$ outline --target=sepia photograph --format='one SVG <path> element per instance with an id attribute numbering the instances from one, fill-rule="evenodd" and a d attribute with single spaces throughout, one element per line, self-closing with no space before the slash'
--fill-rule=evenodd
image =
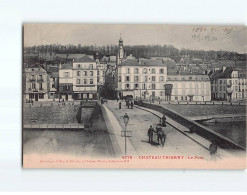
<path id="1" fill-rule="evenodd" d="M 247 48 L 247 26 L 235 25 L 175 25 L 153 24 L 103 24 L 63 23 L 24 23 L 22 27 L 22 168 L 82 168 L 159 169 L 246 169 L 246 108 L 247 86 L 246 68 Z"/>

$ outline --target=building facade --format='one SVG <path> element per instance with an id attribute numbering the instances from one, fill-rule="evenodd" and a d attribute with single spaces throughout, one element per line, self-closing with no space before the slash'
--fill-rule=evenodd
<path id="1" fill-rule="evenodd" d="M 84 56 L 81 58 L 73 61 L 73 87 L 74 99 L 97 99 L 97 70 L 96 61 L 95 61 L 90 58 L 86 56 Z"/>
<path id="2" fill-rule="evenodd" d="M 219 100 L 224 101 L 239 100 L 244 99 L 246 98 L 247 88 L 246 77 L 246 73 L 241 71 L 235 70 L 231 67 L 227 67 L 223 66 L 220 70 L 213 71 L 210 73 L 211 89 L 212 96 L 212 100 Z"/>
<path id="3" fill-rule="evenodd" d="M 25 78 L 25 82 L 24 97 L 26 101 L 30 100 L 37 101 L 44 101 L 48 99 L 48 82 L 49 78 L 46 70 L 44 70 L 41 66 L 36 63 L 36 64 L 27 68 L 25 68 L 24 74 Z"/>
<path id="4" fill-rule="evenodd" d="M 59 68 L 56 66 L 50 66 L 48 69 L 47 74 L 49 75 L 48 88 L 48 98 L 51 99 L 58 99 L 59 97 Z"/>
<path id="5" fill-rule="evenodd" d="M 172 90 L 170 96 L 170 100 L 173 101 L 211 101 L 210 80 L 208 75 L 200 75 L 186 74 L 181 73 L 177 74 L 168 74 L 167 77 L 167 83 L 165 84 L 171 84 L 172 86 Z"/>
<path id="6" fill-rule="evenodd" d="M 67 101 L 68 100 L 72 100 L 73 96 L 73 69 L 72 64 L 60 64 L 59 67 L 59 98 Z"/>
<path id="7" fill-rule="evenodd" d="M 140 98 L 143 99 L 151 98 L 155 99 L 156 98 L 160 98 L 164 96 L 164 85 L 167 79 L 167 68 L 161 61 L 157 60 L 151 60 L 145 59 L 133 60 L 127 59 L 118 65 L 118 86 L 117 90 L 119 98 L 129 95 L 136 99 Z"/>

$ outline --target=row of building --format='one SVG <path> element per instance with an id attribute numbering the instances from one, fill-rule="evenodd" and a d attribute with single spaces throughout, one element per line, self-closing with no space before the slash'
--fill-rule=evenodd
<path id="1" fill-rule="evenodd" d="M 27 101 L 31 99 L 35 101 L 39 101 L 51 99 L 62 99 L 66 100 L 79 99 L 98 99 L 98 87 L 103 85 L 105 81 L 106 63 L 101 63 L 97 60 L 92 60 L 89 56 L 84 56 L 76 60 L 73 60 L 71 63 L 61 64 L 57 67 L 58 66 L 49 66 L 46 71 L 42 66 L 37 63 L 25 69 L 24 73 L 25 83 L 24 87 L 25 99 Z"/>
<path id="2" fill-rule="evenodd" d="M 24 94 L 27 101 L 31 99 L 37 101 L 51 99 L 62 99 L 66 100 L 79 99 L 98 99 L 101 88 L 105 86 L 111 87 L 115 94 L 115 97 L 121 98 L 126 97 L 132 97 L 136 99 L 161 99 L 169 101 L 200 101 L 221 100 L 243 99 L 246 98 L 247 84 L 246 75 L 244 71 L 239 71 L 232 68 L 223 66 L 221 69 L 214 69 L 210 71 L 200 72 L 193 72 L 182 69 L 169 69 L 167 65 L 167 59 L 160 58 L 142 59 L 144 58 L 136 59 L 131 55 L 127 56 L 124 51 L 123 42 L 122 38 L 119 39 L 119 49 L 116 56 L 104 57 L 100 60 L 97 54 L 95 60 L 85 55 L 79 58 L 71 60 L 71 63 L 61 64 L 57 67 L 51 66 L 46 70 L 38 64 L 25 68 L 24 74 L 25 82 Z"/>

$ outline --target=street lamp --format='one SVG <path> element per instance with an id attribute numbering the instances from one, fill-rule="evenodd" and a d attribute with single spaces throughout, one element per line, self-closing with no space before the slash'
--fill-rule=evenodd
<path id="1" fill-rule="evenodd" d="M 125 126 L 124 136 L 125 138 L 125 157 L 126 155 L 127 150 L 126 139 L 126 132 L 129 119 L 129 117 L 127 113 L 126 112 L 123 118 Z"/>

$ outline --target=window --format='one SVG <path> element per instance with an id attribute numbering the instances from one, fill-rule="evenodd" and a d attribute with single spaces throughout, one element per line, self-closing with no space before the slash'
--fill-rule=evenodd
<path id="1" fill-rule="evenodd" d="M 152 72 L 154 75 L 156 72 L 156 71 L 153 67 Z"/>
<path id="2" fill-rule="evenodd" d="M 33 74 L 32 76 L 31 74 L 31 79 L 34 80 L 35 79 Z"/>
<path id="3" fill-rule="evenodd" d="M 139 79 L 138 76 L 135 76 L 134 79 L 136 81 L 140 80 Z"/>
<path id="4" fill-rule="evenodd" d="M 91 80 L 90 78 L 90 84 L 93 84 L 94 83 L 92 78 Z"/>
<path id="5" fill-rule="evenodd" d="M 97 75 L 99 75 L 99 71 L 97 71 Z"/>
<path id="6" fill-rule="evenodd" d="M 163 96 L 164 92 L 162 90 L 160 93 L 160 96 Z"/>
<path id="7" fill-rule="evenodd" d="M 87 84 L 87 79 L 84 79 L 84 84 Z"/>
<path id="8" fill-rule="evenodd" d="M 135 89 L 138 89 L 138 84 L 135 84 Z"/>
<path id="9" fill-rule="evenodd" d="M 69 72 L 65 72 L 64 75 L 65 77 L 69 77 Z"/>
<path id="10" fill-rule="evenodd" d="M 152 76 L 152 81 L 155 81 L 155 76 Z"/>
<path id="11" fill-rule="evenodd" d="M 89 69 L 93 69 L 93 64 L 90 64 L 89 67 Z"/>
<path id="12" fill-rule="evenodd" d="M 77 68 L 80 69 L 81 67 L 80 63 L 79 65 L 78 63 Z"/>
<path id="13" fill-rule="evenodd" d="M 129 84 L 126 84 L 126 89 L 129 89 Z"/>
<path id="14" fill-rule="evenodd" d="M 87 76 L 87 71 L 84 71 L 84 76 Z"/>
<path id="15" fill-rule="evenodd" d="M 44 89 L 42 87 L 42 83 L 39 83 L 39 90 L 40 90 Z"/>
<path id="16" fill-rule="evenodd" d="M 222 84 L 222 80 L 220 80 L 220 84 Z"/>
<path id="17" fill-rule="evenodd" d="M 148 77 L 146 75 L 144 78 L 145 82 L 149 81 L 148 80 Z"/>
<path id="18" fill-rule="evenodd" d="M 175 100 L 178 100 L 178 98 L 179 97 L 175 96 Z"/>
<path id="19" fill-rule="evenodd" d="M 44 99 L 44 94 L 39 94 L 39 99 Z"/>
<path id="20" fill-rule="evenodd" d="M 183 96 L 181 96 L 181 100 L 183 100 Z"/>
<path id="21" fill-rule="evenodd" d="M 222 87 L 220 85 L 220 91 L 222 91 Z"/>
<path id="22" fill-rule="evenodd" d="M 192 80 L 192 77 L 189 77 L 189 80 Z"/>
<path id="23" fill-rule="evenodd" d="M 137 68 L 135 68 L 134 71 L 135 74 L 138 74 L 139 73 L 139 69 Z"/>
<path id="24" fill-rule="evenodd" d="M 187 96 L 185 96 L 185 100 L 187 101 Z"/>
<path id="25" fill-rule="evenodd" d="M 164 81 L 164 77 L 162 76 L 160 76 L 160 81 Z"/>
<path id="26" fill-rule="evenodd" d="M 32 71 L 34 71 L 34 68 L 32 68 Z"/>
<path id="27" fill-rule="evenodd" d="M 143 85 L 143 89 L 146 89 L 146 85 L 144 83 Z"/>
<path id="28" fill-rule="evenodd" d="M 238 87 L 236 85 L 235 88 L 236 92 L 238 89 Z"/>
<path id="29" fill-rule="evenodd" d="M 126 76 L 126 81 L 130 81 L 130 77 L 128 76 Z"/>
<path id="30" fill-rule="evenodd" d="M 151 86 L 152 89 L 155 89 L 156 87 L 155 83 L 154 85 L 153 83 Z"/>
<path id="31" fill-rule="evenodd" d="M 55 86 L 56 85 L 52 84 L 52 88 L 55 88 Z"/>
<path id="32" fill-rule="evenodd" d="M 36 89 L 36 84 L 34 83 L 32 83 L 32 89 Z"/>
<path id="33" fill-rule="evenodd" d="M 97 82 L 99 82 L 99 77 L 97 77 Z"/>
<path id="34" fill-rule="evenodd" d="M 90 76 L 93 76 L 93 71 L 90 71 Z"/>
<path id="35" fill-rule="evenodd" d="M 69 91 L 70 89 L 70 87 L 68 86 L 64 86 L 63 89 L 63 91 Z"/>
<path id="36" fill-rule="evenodd" d="M 80 79 L 77 79 L 77 84 L 80 84 Z"/>
<path id="37" fill-rule="evenodd" d="M 80 71 L 77 71 L 77 76 L 80 76 Z"/>
<path id="38" fill-rule="evenodd" d="M 130 73 L 130 69 L 128 67 L 127 72 L 128 73 Z"/>
<path id="39" fill-rule="evenodd" d="M 42 75 L 39 75 L 39 80 L 42 80 L 43 79 Z"/>
<path id="40" fill-rule="evenodd" d="M 53 78 L 53 81 L 55 81 L 55 78 Z"/>
<path id="41" fill-rule="evenodd" d="M 160 69 L 160 74 L 163 74 L 164 73 L 164 69 Z"/>
<path id="42" fill-rule="evenodd" d="M 118 82 L 121 82 L 121 76 L 119 76 Z"/>
<path id="43" fill-rule="evenodd" d="M 144 75 L 145 74 L 147 73 L 147 69 L 145 67 L 143 70 Z"/>

